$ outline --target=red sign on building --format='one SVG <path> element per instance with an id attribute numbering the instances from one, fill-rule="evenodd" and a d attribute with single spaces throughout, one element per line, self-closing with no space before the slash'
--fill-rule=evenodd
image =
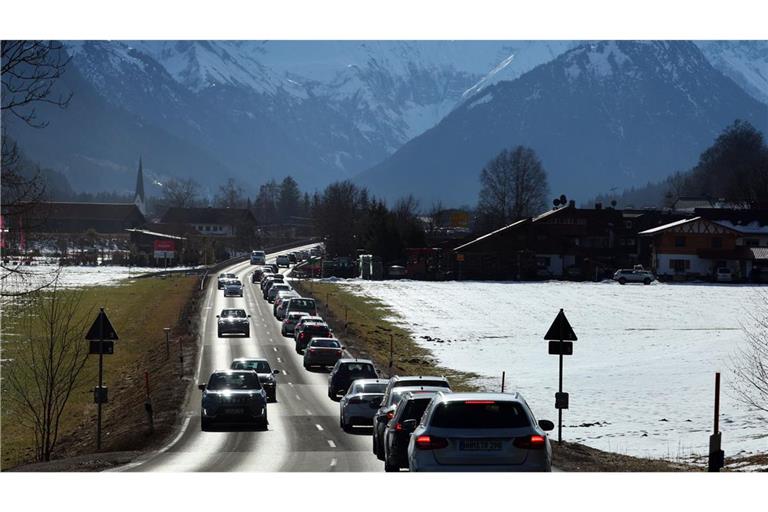
<path id="1" fill-rule="evenodd" d="M 167 239 L 155 239 L 154 242 L 154 251 L 166 251 L 170 252 L 176 250 L 175 245 L 175 240 Z"/>

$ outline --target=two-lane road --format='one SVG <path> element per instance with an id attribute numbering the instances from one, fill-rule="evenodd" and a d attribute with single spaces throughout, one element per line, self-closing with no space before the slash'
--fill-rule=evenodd
<path id="1" fill-rule="evenodd" d="M 281 335 L 279 322 L 273 317 L 271 305 L 262 299 L 258 285 L 250 282 L 251 265 L 247 261 L 225 270 L 236 274 L 244 284 L 244 297 L 223 297 L 223 292 L 217 289 L 217 276 L 210 276 L 202 313 L 201 333 L 203 340 L 196 382 L 205 382 L 212 371 L 229 367 L 232 360 L 238 357 L 262 357 L 267 359 L 272 367 L 279 370 L 277 402 L 268 404 L 269 426 L 267 431 L 244 429 L 203 432 L 200 428 L 200 392 L 194 389 L 184 407 L 185 420 L 179 435 L 164 449 L 150 454 L 121 469 L 137 471 L 383 471 L 383 465 L 371 452 L 370 429 L 347 435 L 339 428 L 338 403 L 327 398 L 327 373 L 309 372 L 303 368 L 301 356 L 295 353 L 292 340 Z M 251 337 L 217 337 L 217 314 L 225 308 L 244 308 L 251 316 Z M 271 263 L 279 253 L 274 253 L 268 259 Z"/>

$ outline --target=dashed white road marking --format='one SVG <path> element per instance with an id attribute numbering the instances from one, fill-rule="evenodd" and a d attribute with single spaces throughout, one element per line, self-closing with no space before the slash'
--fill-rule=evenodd
<path id="1" fill-rule="evenodd" d="M 282 370 L 282 372 L 284 375 L 288 375 L 287 374 L 286 370 Z"/>
<path id="2" fill-rule="evenodd" d="M 291 382 L 289 382 L 288 385 L 292 387 L 295 385 Z"/>
<path id="3" fill-rule="evenodd" d="M 280 357 L 276 358 L 278 363 L 279 362 L 281 363 L 282 361 Z"/>
<path id="4" fill-rule="evenodd" d="M 273 347 L 273 349 L 276 353 L 278 350 L 278 348 L 277 347 Z"/>
<path id="5" fill-rule="evenodd" d="M 296 393 L 296 398 L 297 400 L 301 400 L 301 397 L 297 394 Z"/>
<path id="6" fill-rule="evenodd" d="M 312 414 L 311 410 L 307 409 L 305 409 L 305 410 L 308 415 L 312 415 Z"/>
<path id="7" fill-rule="evenodd" d="M 337 459 L 335 458 L 333 458 L 330 463 L 330 467 L 335 467 L 337 463 Z"/>
<path id="8" fill-rule="evenodd" d="M 336 444 L 331 440 L 327 440 L 328 443 L 331 448 L 336 448 Z"/>
<path id="9" fill-rule="evenodd" d="M 315 424 L 316 428 L 320 431 L 323 431 L 324 430 L 322 426 L 318 424 Z"/>

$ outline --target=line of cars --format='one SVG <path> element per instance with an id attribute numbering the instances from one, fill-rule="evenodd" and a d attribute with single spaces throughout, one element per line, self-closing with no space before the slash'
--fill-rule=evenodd
<path id="1" fill-rule="evenodd" d="M 404 468 L 414 471 L 551 471 L 551 446 L 546 432 L 555 428 L 550 420 L 537 421 L 525 400 L 519 393 L 453 393 L 445 376 L 395 376 L 389 379 L 381 378 L 371 360 L 343 357 L 344 346 L 334 335 L 327 323 L 319 316 L 313 299 L 301 297 L 273 269 L 261 266 L 252 273 L 252 282 L 259 282 L 264 300 L 272 302 L 274 316 L 282 321 L 281 335 L 293 338 L 296 352 L 303 355 L 305 368 L 333 366 L 328 377 L 328 397 L 339 402 L 339 427 L 349 433 L 359 426 L 369 427 L 372 437 L 372 451 L 384 464 L 385 471 L 399 471 Z M 277 384 L 268 362 L 262 359 L 236 359 L 228 371 L 214 373 L 207 386 L 203 385 L 203 429 L 209 428 L 213 419 L 237 417 L 267 428 L 267 401 L 275 400 Z M 222 390 L 219 380 L 224 375 L 235 384 L 248 381 L 243 391 L 235 387 Z M 241 374 L 255 372 L 258 378 L 244 378 Z"/>

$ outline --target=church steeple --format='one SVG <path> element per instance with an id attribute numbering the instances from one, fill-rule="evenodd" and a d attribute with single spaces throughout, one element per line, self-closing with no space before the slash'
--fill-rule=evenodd
<path id="1" fill-rule="evenodd" d="M 144 181 L 143 177 L 143 173 L 142 160 L 140 156 L 137 178 L 134 202 L 139 209 L 143 216 L 146 214 L 145 207 Z"/>

